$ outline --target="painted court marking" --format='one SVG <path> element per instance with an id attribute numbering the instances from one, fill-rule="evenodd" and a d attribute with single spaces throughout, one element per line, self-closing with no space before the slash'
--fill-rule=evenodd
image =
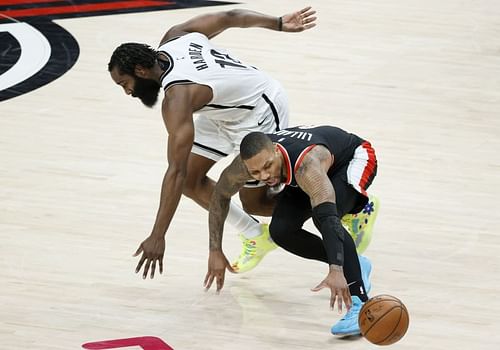
<path id="1" fill-rule="evenodd" d="M 94 350 L 103 349 L 112 349 L 125 347 L 138 346 L 145 350 L 175 350 L 159 338 L 152 336 L 145 336 L 143 337 L 139 337 L 119 339 L 101 341 L 86 343 L 81 346 L 85 349 L 90 349 Z"/>

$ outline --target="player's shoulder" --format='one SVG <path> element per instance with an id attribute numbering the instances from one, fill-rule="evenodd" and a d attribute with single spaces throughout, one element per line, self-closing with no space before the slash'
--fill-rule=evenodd
<path id="1" fill-rule="evenodd" d="M 167 44 L 172 44 L 179 43 L 184 39 L 188 40 L 196 37 L 199 39 L 205 40 L 209 40 L 207 36 L 202 33 L 196 32 L 187 32 L 183 30 L 174 30 L 174 27 L 167 32 L 161 40 L 159 46 L 160 47 L 161 47 Z"/>

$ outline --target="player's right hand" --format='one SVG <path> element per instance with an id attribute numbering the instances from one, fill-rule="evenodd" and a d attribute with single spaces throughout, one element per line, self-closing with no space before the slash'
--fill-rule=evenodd
<path id="1" fill-rule="evenodd" d="M 150 278 L 152 279 L 155 273 L 157 262 L 159 266 L 160 275 L 163 271 L 163 260 L 165 248 L 165 240 L 164 236 L 160 236 L 150 235 L 147 239 L 142 242 L 137 250 L 133 256 L 135 257 L 142 253 L 142 255 L 136 268 L 135 272 L 138 274 L 144 264 L 143 279 L 147 277 L 149 270 L 151 270 Z"/>
<path id="2" fill-rule="evenodd" d="M 223 252 L 218 250 L 219 251 L 210 251 L 209 255 L 208 264 L 208 270 L 204 282 L 204 286 L 206 290 L 210 289 L 214 279 L 216 279 L 217 288 L 216 292 L 219 293 L 223 287 L 224 284 L 225 272 L 226 269 L 234 273 L 235 272 L 233 268 L 225 256 Z"/>
<path id="3" fill-rule="evenodd" d="M 293 13 L 287 14 L 282 16 L 282 31 L 287 32 L 301 32 L 312 28 L 317 25 L 315 22 L 317 18 L 313 15 L 317 13 L 309 6 Z"/>

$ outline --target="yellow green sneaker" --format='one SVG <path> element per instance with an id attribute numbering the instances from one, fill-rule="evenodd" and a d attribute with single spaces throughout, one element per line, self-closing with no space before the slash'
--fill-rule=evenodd
<path id="1" fill-rule="evenodd" d="M 378 198 L 370 194 L 368 202 L 363 209 L 363 210 L 356 214 L 347 214 L 342 217 L 342 223 L 354 240 L 358 254 L 362 254 L 368 246 L 372 237 L 373 226 L 377 216 L 380 205 Z"/>
<path id="2" fill-rule="evenodd" d="M 261 228 L 262 232 L 259 236 L 251 238 L 246 238 L 242 233 L 239 235 L 242 242 L 242 252 L 236 261 L 231 264 L 236 273 L 243 273 L 255 268 L 267 253 L 277 248 L 277 245 L 272 240 L 270 236 L 268 224 L 261 224 Z"/>

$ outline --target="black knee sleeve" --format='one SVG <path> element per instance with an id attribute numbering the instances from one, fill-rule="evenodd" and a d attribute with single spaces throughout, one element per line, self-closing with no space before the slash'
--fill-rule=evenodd
<path id="1" fill-rule="evenodd" d="M 282 223 L 281 224 L 277 221 L 272 220 L 270 224 L 269 229 L 270 235 L 272 239 L 277 245 L 282 246 L 282 243 L 285 238 L 287 234 L 287 225 Z"/>

